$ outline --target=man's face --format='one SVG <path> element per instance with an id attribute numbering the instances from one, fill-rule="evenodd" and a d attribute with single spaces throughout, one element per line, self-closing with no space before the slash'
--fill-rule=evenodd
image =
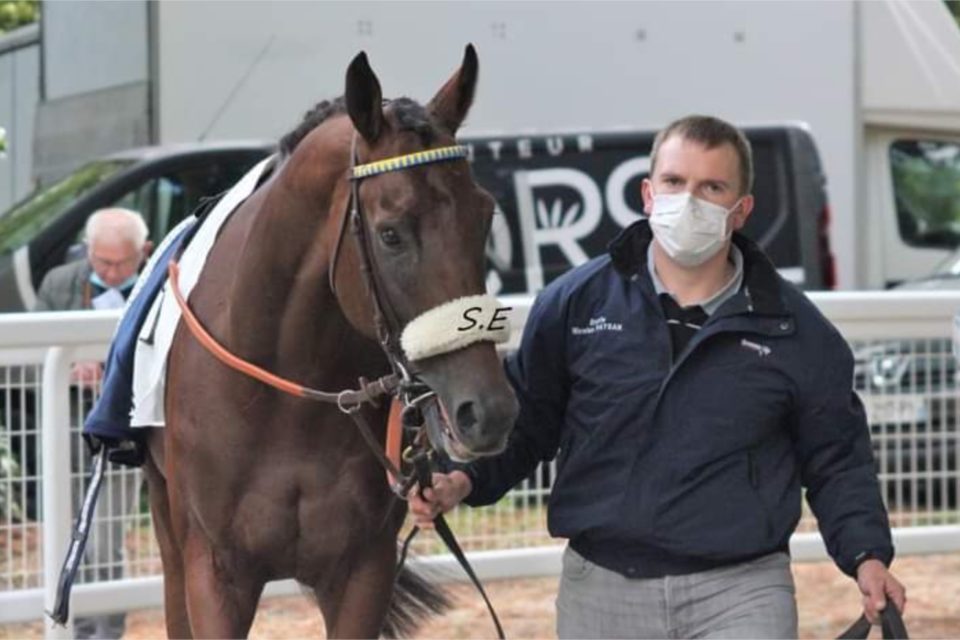
<path id="1" fill-rule="evenodd" d="M 128 240 L 109 240 L 101 239 L 92 243 L 88 251 L 88 258 L 94 271 L 109 287 L 117 287 L 137 272 L 144 257 L 143 251 Z"/>
<path id="2" fill-rule="evenodd" d="M 642 192 L 645 214 L 650 215 L 653 210 L 653 195 L 690 192 L 694 196 L 729 209 L 734 206 L 741 197 L 741 179 L 739 161 L 735 148 L 729 143 L 710 149 L 697 142 L 688 140 L 678 135 L 671 135 L 659 147 L 654 174 L 642 182 Z M 728 231 L 741 229 L 752 211 L 754 203 L 753 195 L 746 195 L 728 218 Z"/>

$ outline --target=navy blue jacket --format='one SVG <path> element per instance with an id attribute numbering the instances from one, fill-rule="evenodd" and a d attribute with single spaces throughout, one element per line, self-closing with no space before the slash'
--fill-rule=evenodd
<path id="1" fill-rule="evenodd" d="M 801 292 L 780 277 L 766 256 L 744 236 L 733 236 L 745 259 L 744 288 L 713 314 L 674 361 L 669 331 L 646 266 L 646 254 L 651 238 L 649 224 L 643 220 L 626 229 L 611 245 L 609 253 L 568 272 L 542 291 L 532 308 L 519 350 L 505 366 L 520 403 L 520 414 L 505 453 L 466 466 L 474 487 L 467 504 L 493 504 L 541 462 L 557 457 L 557 472 L 548 507 L 548 524 L 551 535 L 570 539 L 573 547 L 594 562 L 633 578 L 689 573 L 785 549 L 801 515 L 801 486 L 805 489 L 830 553 L 843 572 L 852 575 L 865 553 L 890 564 L 893 554 L 889 525 L 877 482 L 864 410 L 852 386 L 853 359 L 846 341 Z"/>

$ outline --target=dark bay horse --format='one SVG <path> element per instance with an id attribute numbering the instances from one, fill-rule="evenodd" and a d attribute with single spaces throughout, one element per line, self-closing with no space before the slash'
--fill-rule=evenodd
<path id="1" fill-rule="evenodd" d="M 391 373 L 389 347 L 412 321 L 450 301 L 484 294 L 484 246 L 494 207 L 493 198 L 475 183 L 466 160 L 459 156 L 350 181 L 352 167 L 455 145 L 454 136 L 472 104 L 478 69 L 476 54 L 469 46 L 461 66 L 425 107 L 403 97 L 384 104 L 378 80 L 361 53 L 348 68 L 344 98 L 318 104 L 281 143 L 276 169 L 228 220 L 189 299 L 190 308 L 212 336 L 235 355 L 290 380 L 325 391 L 355 388 L 360 377 L 371 379 Z M 167 632 L 171 637 L 239 637 L 247 635 L 265 582 L 292 577 L 314 590 L 330 637 L 366 637 L 409 632 L 417 617 L 436 602 L 422 582 L 395 578 L 397 535 L 407 508 L 389 490 L 382 467 L 353 422 L 337 405 L 316 403 L 282 393 L 228 367 L 212 357 L 180 323 L 170 353 L 167 372 L 166 428 L 151 430 L 146 468 L 153 516 L 163 561 Z M 476 341 L 461 348 L 405 362 L 405 370 L 431 387 L 449 419 L 441 437 L 450 452 L 463 459 L 502 451 L 518 408 L 491 342 Z M 360 409 L 382 442 L 388 402 Z M 440 313 L 418 328 L 449 332 L 450 313 Z M 354 243 L 345 217 L 356 207 L 363 232 Z"/>

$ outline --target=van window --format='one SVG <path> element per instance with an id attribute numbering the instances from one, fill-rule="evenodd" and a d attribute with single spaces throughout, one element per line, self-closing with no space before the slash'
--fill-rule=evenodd
<path id="1" fill-rule="evenodd" d="M 148 224 L 151 239 L 158 242 L 178 223 L 198 206 L 201 198 L 218 194 L 228 189 L 244 175 L 257 158 L 244 158 L 229 162 L 213 162 L 181 168 L 153 178 L 140 184 L 112 204 L 140 212 Z"/>
<path id="2" fill-rule="evenodd" d="M 58 220 L 62 212 L 75 202 L 85 192 L 118 172 L 130 163 L 129 161 L 112 160 L 89 163 L 56 183 L 38 190 L 4 213 L 0 219 L 0 252 L 9 251 L 29 242 L 50 224 Z"/>
<path id="3" fill-rule="evenodd" d="M 892 174 L 899 232 L 903 241 L 911 246 L 953 248 L 960 244 L 960 144 L 948 141 L 926 140 L 898 140 L 891 144 L 889 155 Z"/>
<path id="4" fill-rule="evenodd" d="M 791 180 L 787 163 L 787 149 L 775 136 L 750 136 L 755 178 L 753 189 L 755 200 L 754 208 L 742 232 L 759 244 L 786 278 L 798 284 L 814 284 L 807 281 L 801 254 L 801 212 L 794 212 L 790 189 Z"/>

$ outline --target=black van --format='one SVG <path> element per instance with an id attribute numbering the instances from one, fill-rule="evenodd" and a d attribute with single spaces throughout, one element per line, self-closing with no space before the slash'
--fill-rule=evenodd
<path id="1" fill-rule="evenodd" d="M 497 198 L 500 215 L 495 216 L 487 251 L 490 267 L 487 289 L 494 294 L 534 293 L 566 270 L 604 251 L 612 237 L 641 214 L 640 181 L 648 171 L 654 131 L 627 131 L 498 136 L 465 138 L 477 180 Z M 223 192 L 273 149 L 270 143 L 201 144 L 137 149 L 93 161 L 0 215 L 0 312 L 29 309 L 45 273 L 65 260 L 81 237 L 83 226 L 91 212 L 106 206 L 122 206 L 143 212 L 153 239 L 157 242 L 204 197 Z M 824 176 L 812 137 L 802 126 L 744 128 L 754 150 L 756 207 L 744 231 L 766 249 L 783 274 L 806 289 L 834 288 L 835 274 L 827 236 L 829 219 Z"/>
<path id="2" fill-rule="evenodd" d="M 655 131 L 627 131 L 619 132 L 491 137 L 464 140 L 471 149 L 475 176 L 495 196 L 504 215 L 495 217 L 487 252 L 493 269 L 488 282 L 490 292 L 504 294 L 535 292 L 569 268 L 603 252 L 611 239 L 623 228 L 641 216 L 640 182 L 649 172 L 649 158 Z M 766 250 L 783 275 L 805 289 L 833 289 L 837 278 L 828 238 L 829 213 L 824 176 L 812 136 L 801 126 L 744 128 L 754 153 L 756 207 L 743 231 Z"/>
<path id="3" fill-rule="evenodd" d="M 85 223 L 90 214 L 103 207 L 119 206 L 139 211 L 147 222 L 151 239 L 158 241 L 196 206 L 202 197 L 213 195 L 228 189 L 258 161 L 273 151 L 271 143 L 250 142 L 178 145 L 139 148 L 115 154 L 87 163 L 60 180 L 38 190 L 0 215 L 0 312 L 29 310 L 33 305 L 37 289 L 48 270 L 77 255 L 67 255 L 81 241 Z"/>

